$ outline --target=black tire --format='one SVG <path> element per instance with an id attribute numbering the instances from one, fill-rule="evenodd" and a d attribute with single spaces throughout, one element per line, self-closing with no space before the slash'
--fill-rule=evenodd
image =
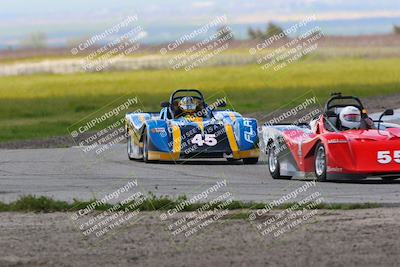
<path id="1" fill-rule="evenodd" d="M 130 152 L 130 151 L 132 144 L 132 139 L 131 134 L 130 136 L 128 130 L 127 132 L 127 151 L 128 159 L 131 160 L 135 160 L 135 158 L 131 157 Z"/>
<path id="2" fill-rule="evenodd" d="M 148 142 L 147 131 L 148 130 L 144 129 L 143 136 L 143 160 L 145 163 L 149 163 L 150 161 L 148 159 L 148 144 L 149 146 Z"/>
<path id="3" fill-rule="evenodd" d="M 243 163 L 247 165 L 256 164 L 258 163 L 258 158 L 244 158 L 243 161 Z"/>
<path id="4" fill-rule="evenodd" d="M 270 147 L 268 151 L 268 168 L 271 175 L 273 179 L 290 179 L 293 177 L 291 176 L 284 176 L 280 175 L 280 167 L 279 158 L 276 154 L 275 156 L 275 147 L 271 145 L 269 145 Z"/>
<path id="5" fill-rule="evenodd" d="M 326 150 L 323 144 L 321 143 L 319 143 L 316 147 L 314 155 L 315 155 L 314 168 L 315 166 L 315 173 L 317 180 L 318 181 L 322 182 L 327 180 L 327 167 Z"/>

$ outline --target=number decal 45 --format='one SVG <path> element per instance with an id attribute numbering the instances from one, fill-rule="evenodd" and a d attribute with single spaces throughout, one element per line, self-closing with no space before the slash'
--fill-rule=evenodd
<path id="1" fill-rule="evenodd" d="M 378 151 L 377 156 L 377 161 L 382 164 L 388 164 L 392 162 L 393 161 L 400 164 L 400 150 L 397 150 L 392 152 L 390 151 Z"/>
<path id="2" fill-rule="evenodd" d="M 193 145 L 194 144 L 195 144 L 199 146 L 203 146 L 204 144 L 208 146 L 213 146 L 217 145 L 217 141 L 215 137 L 216 137 L 215 134 L 205 134 L 204 136 L 204 140 L 202 134 L 196 134 L 191 141 Z"/>

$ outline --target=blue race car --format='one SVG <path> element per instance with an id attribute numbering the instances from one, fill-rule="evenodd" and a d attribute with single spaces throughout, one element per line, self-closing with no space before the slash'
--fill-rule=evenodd
<path id="1" fill-rule="evenodd" d="M 245 164 L 257 164 L 259 155 L 258 132 L 256 119 L 242 117 L 239 113 L 227 110 L 216 110 L 227 105 L 225 99 L 220 99 L 211 104 L 207 105 L 201 92 L 193 89 L 180 89 L 171 94 L 169 101 L 161 103 L 161 112 L 133 113 L 127 113 L 125 117 L 127 136 L 127 148 L 128 158 L 132 160 L 141 159 L 145 162 L 156 161 L 176 161 L 180 159 L 203 158 L 226 158 L 229 162 L 242 159 Z"/>

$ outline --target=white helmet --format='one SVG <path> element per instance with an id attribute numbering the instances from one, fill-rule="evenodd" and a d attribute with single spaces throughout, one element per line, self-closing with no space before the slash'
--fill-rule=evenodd
<path id="1" fill-rule="evenodd" d="M 343 126 L 349 129 L 356 129 L 360 127 L 361 121 L 361 113 L 359 109 L 353 106 L 345 106 L 340 112 L 339 118 L 342 126 Z"/>
<path id="2" fill-rule="evenodd" d="M 178 104 L 179 108 L 181 109 L 183 113 L 187 114 L 191 114 L 195 112 L 196 110 L 197 105 L 196 102 L 193 97 L 183 97 Z"/>

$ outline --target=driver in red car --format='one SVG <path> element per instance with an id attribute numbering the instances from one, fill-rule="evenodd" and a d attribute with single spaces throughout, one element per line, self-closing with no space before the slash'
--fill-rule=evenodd
<path id="1" fill-rule="evenodd" d="M 339 117 L 340 125 L 339 130 L 344 131 L 344 130 L 357 129 L 365 129 L 363 130 L 371 129 L 375 128 L 374 123 L 368 116 L 366 113 L 361 113 L 359 109 L 353 106 L 347 106 L 340 111 Z"/>

